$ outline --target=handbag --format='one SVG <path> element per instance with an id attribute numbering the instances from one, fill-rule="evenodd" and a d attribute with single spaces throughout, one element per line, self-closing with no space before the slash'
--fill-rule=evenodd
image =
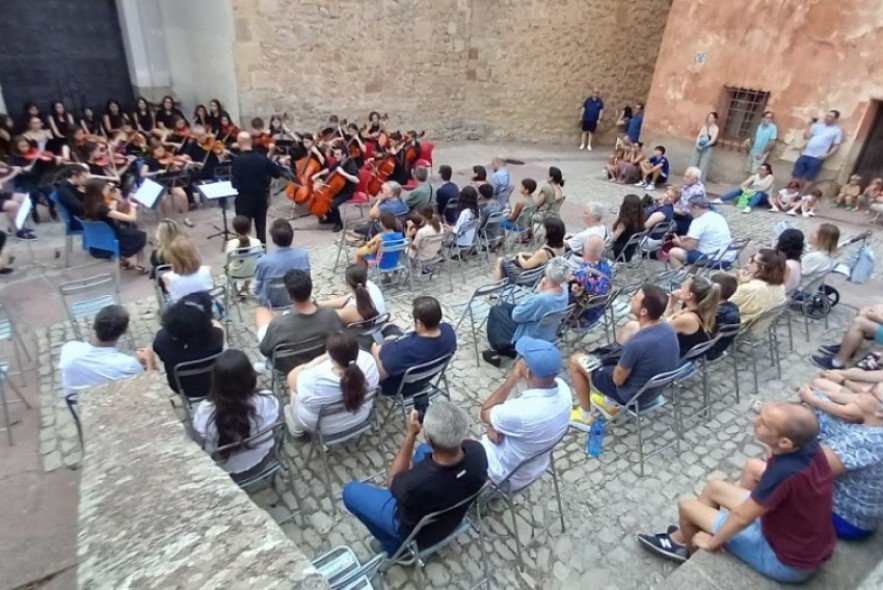
<path id="1" fill-rule="evenodd" d="M 737 202 L 737 208 L 744 208 L 748 206 L 748 205 L 755 195 L 757 191 L 749 190 L 743 190 Z"/>

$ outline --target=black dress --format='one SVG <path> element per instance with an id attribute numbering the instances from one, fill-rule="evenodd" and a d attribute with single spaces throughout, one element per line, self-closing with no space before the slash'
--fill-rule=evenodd
<path id="1" fill-rule="evenodd" d="M 110 209 L 105 205 L 101 205 L 98 210 L 98 218 L 111 226 L 119 242 L 120 253 L 122 257 L 127 258 L 134 256 L 145 247 L 147 240 L 147 236 L 145 232 L 127 223 L 120 222 L 109 217 Z"/>

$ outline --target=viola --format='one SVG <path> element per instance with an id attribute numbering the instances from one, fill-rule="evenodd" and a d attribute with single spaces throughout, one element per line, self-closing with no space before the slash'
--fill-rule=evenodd
<path id="1" fill-rule="evenodd" d="M 376 196 L 380 191 L 383 185 L 395 171 L 396 163 L 396 156 L 393 154 L 387 154 L 378 162 L 372 163 L 372 172 L 367 185 L 367 191 L 369 195 Z"/>
<path id="2" fill-rule="evenodd" d="M 228 145 L 236 142 L 236 139 L 241 130 L 232 123 L 226 126 L 221 127 L 218 134 L 222 137 L 221 141 L 226 145 Z"/>
<path id="3" fill-rule="evenodd" d="M 287 197 L 295 203 L 302 204 L 309 202 L 313 195 L 313 186 L 312 177 L 321 170 L 322 166 L 320 162 L 314 157 L 308 154 L 306 157 L 302 158 L 295 163 L 295 175 L 297 179 L 297 183 L 293 182 L 289 183 L 286 192 Z"/>
<path id="4" fill-rule="evenodd" d="M 255 136 L 253 141 L 254 145 L 259 146 L 265 150 L 269 151 L 274 142 L 272 138 L 269 133 L 265 132 L 261 132 Z"/>
<path id="5" fill-rule="evenodd" d="M 51 152 L 47 152 L 36 148 L 33 148 L 23 155 L 24 158 L 32 162 L 38 161 L 42 162 L 55 163 L 55 156 Z"/>
<path id="6" fill-rule="evenodd" d="M 318 217 L 323 217 L 327 215 L 331 208 L 331 204 L 334 199 L 347 184 L 348 180 L 340 174 L 337 173 L 338 168 L 335 169 L 328 178 L 313 191 L 313 195 L 309 205 L 310 213 Z"/>

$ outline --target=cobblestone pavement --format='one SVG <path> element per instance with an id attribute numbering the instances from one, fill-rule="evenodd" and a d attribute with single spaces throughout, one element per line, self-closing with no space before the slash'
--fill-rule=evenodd
<path id="1" fill-rule="evenodd" d="M 744 460 L 762 453 L 753 436 L 749 399 L 773 400 L 794 397 L 794 388 L 816 372 L 808 362 L 808 354 L 821 343 L 837 339 L 855 311 L 841 304 L 833 310 L 827 330 L 822 322 L 811 323 L 810 343 L 804 338 L 802 320 L 794 322 L 794 350 L 789 352 L 787 332 L 782 328 L 782 377 L 761 353 L 759 392 L 754 396 L 750 366 L 740 359 L 741 404 L 734 401 L 732 365 L 728 361 L 713 368 L 710 381 L 712 408 L 710 418 L 686 429 L 679 454 L 672 449 L 646 460 L 646 477 L 639 478 L 634 428 L 619 426 L 608 433 L 601 458 L 586 457 L 586 434 L 571 430 L 556 453 L 566 527 L 562 533 L 551 478 L 546 476 L 518 501 L 518 531 L 525 546 L 526 573 L 516 571 L 515 543 L 507 515 L 493 509 L 485 519 L 490 566 L 495 588 L 556 588 L 623 589 L 655 586 L 673 570 L 671 565 L 640 550 L 633 538 L 637 531 L 662 528 L 675 518 L 677 498 L 696 494 L 708 477 L 735 477 Z M 369 555 L 367 531 L 343 509 L 339 496 L 341 484 L 354 478 L 366 478 L 386 469 L 405 433 L 401 417 L 394 415 L 381 431 L 329 453 L 336 497 L 327 497 L 321 478 L 322 463 L 316 454 L 308 464 L 309 443 L 297 441 L 286 443 L 296 465 L 295 486 L 302 499 L 302 524 L 296 521 L 282 527 L 307 555 L 316 556 L 340 544 L 352 545 L 363 559 Z M 58 395 L 57 348 L 74 334 L 70 324 L 58 324 L 37 332 L 42 413 L 41 450 L 46 471 L 77 464 L 80 459 L 75 430 L 66 407 Z M 451 397 L 475 417 L 482 401 L 502 379 L 505 371 L 477 363 L 466 319 L 458 332 L 459 349 L 449 370 Z M 426 570 L 430 588 L 472 588 L 481 578 L 480 553 L 476 538 L 465 538 L 429 560 Z M 442 300 L 446 320 L 455 323 L 475 287 L 488 281 L 489 267 L 482 256 L 459 268 L 455 262 L 447 265 L 455 280 L 452 292 L 446 277 L 435 277 L 426 291 Z M 613 208 L 627 188 L 610 185 L 596 178 L 598 166 L 572 166 L 567 185 L 570 201 L 561 213 L 573 229 L 578 227 L 579 211 L 588 194 Z M 343 292 L 343 283 L 332 270 L 336 246 L 312 248 L 314 286 L 318 298 Z M 156 300 L 151 297 L 128 303 L 136 343 L 141 347 L 151 342 L 158 325 Z M 776 216 L 764 213 L 742 215 L 724 207 L 736 235 L 768 243 Z M 251 303 L 242 309 L 242 324 L 234 308 L 228 341 L 257 359 Z M 268 487 L 253 494 L 253 499 L 280 521 L 295 507 L 293 496 Z M 644 430 L 646 448 L 674 439 L 670 408 Z M 390 297 L 393 322 L 409 325 L 411 294 Z M 391 588 L 414 588 L 411 568 L 393 568 L 386 577 Z M 449 160 L 461 171 L 477 157 L 451 152 Z M 602 329 L 586 337 L 581 348 L 591 348 L 607 340 Z M 699 397 L 699 383 L 692 383 L 681 392 L 687 406 Z M 540 178 L 546 160 L 523 167 Z M 641 273 L 633 270 L 620 282 L 638 282 Z M 657 262 L 647 262 L 651 273 L 662 268 Z M 484 348 L 484 331 L 479 329 L 478 348 Z M 513 149 L 512 158 L 531 153 L 529 147 L 521 154 Z M 473 434 L 481 436 L 481 430 L 473 424 Z"/>

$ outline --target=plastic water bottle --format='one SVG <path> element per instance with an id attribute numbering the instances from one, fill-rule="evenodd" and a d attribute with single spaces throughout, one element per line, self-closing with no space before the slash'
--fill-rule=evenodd
<path id="1" fill-rule="evenodd" d="M 592 457 L 597 457 L 601 455 L 603 451 L 603 441 L 606 429 L 606 424 L 604 419 L 600 416 L 597 416 L 590 430 L 587 442 L 587 454 Z"/>

